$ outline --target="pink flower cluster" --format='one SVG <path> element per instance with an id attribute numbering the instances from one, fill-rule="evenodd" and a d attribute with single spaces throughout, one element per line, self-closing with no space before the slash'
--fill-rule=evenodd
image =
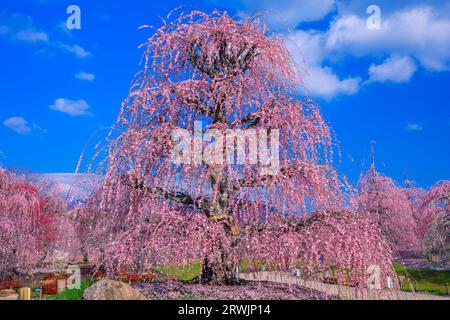
<path id="1" fill-rule="evenodd" d="M 58 220 L 60 216 L 65 209 L 63 202 L 57 197 L 52 194 L 47 194 L 42 191 L 46 189 L 46 186 L 42 184 L 34 185 L 22 178 L 1 168 L 0 169 L 0 279 L 7 277 L 13 273 L 16 269 L 26 270 L 45 260 L 48 254 L 53 250 L 58 238 Z"/>

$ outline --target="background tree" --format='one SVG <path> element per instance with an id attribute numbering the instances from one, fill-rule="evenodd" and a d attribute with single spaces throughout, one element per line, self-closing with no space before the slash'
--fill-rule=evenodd
<path id="1" fill-rule="evenodd" d="M 447 213 L 442 213 L 442 212 L 437 215 L 435 219 L 431 224 L 424 238 L 424 253 L 429 259 L 439 263 L 449 263 L 450 259 L 450 215 Z"/>
<path id="2" fill-rule="evenodd" d="M 429 257 L 433 256 L 440 262 L 448 262 L 450 258 L 450 181 L 441 181 L 431 188 L 425 197 L 421 209 L 421 215 L 422 219 L 420 222 L 421 229 L 424 234 L 424 253 Z"/>
<path id="3" fill-rule="evenodd" d="M 190 248 L 203 258 L 202 281 L 224 283 L 232 278 L 233 264 L 242 257 L 242 250 L 236 250 L 246 238 L 244 234 L 254 226 L 265 225 L 271 216 L 304 216 L 309 212 L 343 204 L 343 191 L 346 187 L 332 166 L 333 142 L 329 127 L 323 119 L 317 106 L 311 99 L 297 99 L 300 75 L 282 39 L 270 33 L 258 19 L 234 20 L 226 13 L 215 12 L 210 15 L 193 11 L 166 22 L 145 43 L 144 65 L 123 105 L 117 123 L 108 139 L 99 165 L 104 181 L 98 200 L 99 207 L 109 214 L 107 232 L 113 240 L 105 249 L 105 265 L 131 265 L 137 269 L 154 266 L 156 260 L 148 261 L 149 253 L 141 254 L 156 245 L 164 248 L 178 241 L 191 244 L 197 240 Z M 175 164 L 171 156 L 176 143 L 172 140 L 174 131 L 182 128 L 192 132 L 196 121 L 202 121 L 205 129 L 214 129 L 216 133 L 226 134 L 227 130 L 254 130 L 260 139 L 268 129 L 271 144 L 276 142 L 272 135 L 273 130 L 279 130 L 279 151 L 267 156 L 279 157 L 279 170 L 273 175 L 264 174 L 266 166 L 260 162 L 254 164 L 246 157 L 243 164 L 227 163 L 226 159 L 218 163 L 201 162 L 193 155 L 188 163 Z M 185 247 L 172 246 L 165 257 L 183 265 L 190 256 Z M 216 136 L 202 142 L 203 147 L 213 149 L 219 158 L 228 151 Z M 132 263 L 124 251 L 131 252 L 140 259 Z M 295 253 L 294 242 L 285 242 L 283 246 Z M 270 239 L 278 242 L 277 235 L 273 234 Z M 164 228 L 157 221 L 165 221 Z M 247 242 L 250 248 L 256 244 Z"/>
<path id="4" fill-rule="evenodd" d="M 380 226 L 383 233 L 386 237 L 396 255 L 403 253 L 420 252 L 420 242 L 417 233 L 417 225 L 414 216 L 414 209 L 413 205 L 404 189 L 396 185 L 393 180 L 378 173 L 375 168 L 373 163 L 370 170 L 361 176 L 358 186 L 360 191 L 357 198 L 358 208 L 361 213 L 369 215 L 370 218 Z"/>
<path id="5" fill-rule="evenodd" d="M 55 244 L 59 236 L 58 231 L 58 220 L 64 209 L 64 203 L 53 193 L 48 194 L 44 192 L 47 187 L 42 184 L 35 185 L 12 173 L 0 168 L 0 279 L 9 276 L 19 268 L 25 271 L 39 263 L 43 263 L 49 253 L 55 249 Z"/>
<path id="6" fill-rule="evenodd" d="M 422 246 L 425 233 L 428 228 L 430 224 L 429 217 L 427 217 L 423 209 L 423 205 L 427 194 L 427 190 L 416 186 L 414 181 L 406 180 L 404 181 L 405 187 L 403 190 L 408 199 L 411 204 L 413 212 L 413 216 L 416 223 L 416 234 L 421 247 Z M 419 251 L 418 254 L 422 254 Z"/>
<path id="7" fill-rule="evenodd" d="M 98 258 L 100 253 L 99 250 L 102 246 L 105 240 L 105 235 L 103 231 L 106 225 L 105 214 L 98 207 L 92 206 L 89 202 L 78 206 L 67 213 L 69 222 L 74 229 L 74 233 L 77 240 L 77 245 L 83 259 L 83 263 L 86 264 L 91 263 L 90 258 Z"/>

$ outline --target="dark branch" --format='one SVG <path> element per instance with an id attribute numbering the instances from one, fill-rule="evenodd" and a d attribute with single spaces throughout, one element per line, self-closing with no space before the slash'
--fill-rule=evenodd
<path id="1" fill-rule="evenodd" d="M 253 178 L 255 177 L 250 177 L 237 180 L 233 185 L 233 190 L 237 191 L 243 188 L 253 187 L 268 186 L 269 186 L 276 181 L 275 177 L 270 175 L 266 176 L 264 176 L 259 179 Z"/>
<path id="2" fill-rule="evenodd" d="M 263 176 L 258 179 L 254 177 L 248 177 L 239 179 L 233 183 L 233 190 L 236 191 L 240 190 L 241 188 L 262 187 L 267 187 L 277 182 L 280 182 L 280 177 L 283 179 L 288 178 L 292 178 L 292 174 L 289 174 L 290 170 L 285 168 L 280 168 L 280 171 L 278 175 L 267 175 Z M 302 169 L 297 169 L 297 171 L 303 172 Z"/>
<path id="3" fill-rule="evenodd" d="M 228 45 L 227 40 L 223 37 L 217 37 L 222 39 L 218 44 L 217 52 L 212 63 L 208 64 L 208 53 L 204 49 L 203 43 L 198 40 L 196 40 L 191 43 L 189 55 L 190 60 L 193 66 L 212 79 L 216 78 L 216 75 L 225 76 L 235 76 L 239 74 L 244 74 L 250 67 L 253 60 L 257 55 L 257 44 L 249 45 L 243 45 L 237 53 L 231 53 L 226 50 Z"/>
<path id="4" fill-rule="evenodd" d="M 268 105 L 261 110 L 256 111 L 239 120 L 238 121 L 239 124 L 244 125 L 248 128 L 256 126 L 260 124 L 261 120 L 261 114 L 270 109 L 274 108 L 275 104 L 275 103 L 274 99 Z"/>
<path id="5" fill-rule="evenodd" d="M 189 99 L 190 98 L 184 100 L 184 102 L 190 106 L 194 106 L 202 115 L 211 115 L 213 112 L 213 110 L 204 104 L 202 104 L 199 100 Z"/>
<path id="6" fill-rule="evenodd" d="M 208 200 L 199 197 L 197 198 L 193 198 L 188 194 L 183 192 L 169 191 L 163 189 L 158 187 L 151 188 L 145 185 L 144 181 L 138 179 L 134 177 L 125 176 L 123 175 L 121 180 L 127 186 L 144 192 L 147 195 L 157 195 L 161 196 L 165 198 L 187 206 L 195 210 L 199 210 L 205 213 L 208 218 L 210 215 L 210 205 Z"/>

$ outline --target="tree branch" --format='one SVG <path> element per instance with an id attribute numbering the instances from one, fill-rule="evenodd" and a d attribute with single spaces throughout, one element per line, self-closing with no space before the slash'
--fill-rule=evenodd
<path id="1" fill-rule="evenodd" d="M 261 120 L 261 114 L 266 111 L 272 108 L 274 108 L 275 104 L 275 100 L 272 100 L 267 106 L 262 109 L 249 114 L 245 117 L 243 119 L 237 120 L 238 124 L 246 125 L 247 128 L 252 127 L 258 126 Z"/>
<path id="2" fill-rule="evenodd" d="M 208 200 L 199 197 L 197 198 L 193 198 L 188 194 L 183 192 L 171 191 L 167 191 L 160 187 L 156 187 L 152 188 L 145 186 L 144 181 L 138 179 L 134 177 L 122 175 L 122 179 L 120 179 L 126 186 L 142 191 L 148 195 L 158 195 L 170 200 L 174 201 L 192 208 L 192 209 L 199 210 L 205 213 L 207 217 L 210 217 L 210 205 Z"/>
<path id="3" fill-rule="evenodd" d="M 213 110 L 200 102 L 199 100 L 195 100 L 187 98 L 184 102 L 190 105 L 192 105 L 203 115 L 211 115 L 213 112 Z"/>
<path id="4" fill-rule="evenodd" d="M 273 175 L 265 175 L 259 178 L 259 179 L 255 177 L 248 177 L 240 179 L 234 182 L 233 186 L 233 190 L 236 191 L 240 190 L 241 188 L 250 187 L 267 187 L 280 180 L 278 179 L 280 175 L 275 176 Z M 280 168 L 280 173 L 283 179 L 284 178 L 290 178 L 293 176 L 287 172 L 291 171 L 288 167 L 288 169 L 284 168 Z M 303 169 L 297 169 L 301 171 Z"/>

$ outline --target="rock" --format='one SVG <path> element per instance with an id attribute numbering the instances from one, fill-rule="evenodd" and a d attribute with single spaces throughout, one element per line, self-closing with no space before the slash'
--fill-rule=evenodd
<path id="1" fill-rule="evenodd" d="M 6 301 L 19 300 L 19 294 L 15 294 L 8 296 L 4 297 L 0 297 L 0 301 Z"/>
<path id="2" fill-rule="evenodd" d="M 19 294 L 17 294 L 16 290 L 7 289 L 5 290 L 0 290 L 0 300 L 18 300 L 19 298 Z"/>
<path id="3" fill-rule="evenodd" d="M 108 279 L 102 279 L 86 289 L 83 296 L 83 300 L 146 300 L 146 298 L 141 292 L 136 289 L 125 283 Z"/>

